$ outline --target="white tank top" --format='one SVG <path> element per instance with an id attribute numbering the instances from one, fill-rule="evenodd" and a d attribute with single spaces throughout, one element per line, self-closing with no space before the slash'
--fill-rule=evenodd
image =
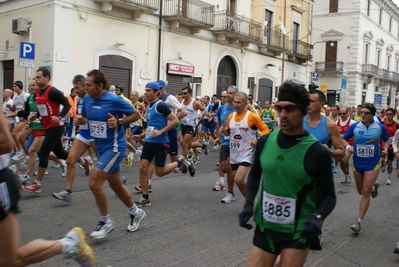
<path id="1" fill-rule="evenodd" d="M 257 130 L 251 129 L 248 124 L 248 119 L 250 112 L 249 109 L 246 114 L 242 120 L 238 122 L 235 121 L 236 112 L 233 113 L 232 118 L 229 125 L 230 133 L 230 164 L 237 164 L 243 162 L 251 163 L 252 165 L 253 160 L 255 147 L 250 145 L 251 141 L 256 138 L 256 134 Z"/>
<path id="2" fill-rule="evenodd" d="M 181 103 L 183 107 L 186 110 L 187 114 L 188 115 L 181 119 L 183 125 L 191 126 L 195 127 L 197 125 L 198 121 L 197 122 L 198 114 L 197 110 L 194 110 L 193 105 L 194 99 L 192 99 L 190 103 L 187 105 L 184 104 L 184 99 Z"/>

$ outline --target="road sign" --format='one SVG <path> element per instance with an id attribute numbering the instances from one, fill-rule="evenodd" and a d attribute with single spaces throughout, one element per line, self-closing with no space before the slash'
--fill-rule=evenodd
<path id="1" fill-rule="evenodd" d="M 374 99 L 374 104 L 379 105 L 383 104 L 382 103 L 382 94 L 375 94 Z"/>
<path id="2" fill-rule="evenodd" d="M 35 52 L 35 44 L 33 43 L 24 42 L 20 42 L 20 66 L 23 67 L 30 68 L 34 68 Z"/>
<path id="3" fill-rule="evenodd" d="M 312 73 L 312 81 L 314 82 L 318 81 L 318 77 L 319 77 L 317 73 Z"/>

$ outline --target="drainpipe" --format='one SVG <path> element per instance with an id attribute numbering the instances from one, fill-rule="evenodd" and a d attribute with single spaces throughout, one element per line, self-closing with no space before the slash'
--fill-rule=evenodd
<path id="1" fill-rule="evenodd" d="M 160 10 L 159 23 L 158 28 L 159 26 L 158 39 L 158 58 L 157 75 L 157 80 L 161 79 L 160 78 L 161 60 L 161 51 L 162 33 L 162 22 L 163 14 L 162 16 L 163 8 L 163 0 L 160 0 Z"/>
<path id="2" fill-rule="evenodd" d="M 283 46 L 282 61 L 282 65 L 281 80 L 281 84 L 285 83 L 284 82 L 284 78 L 285 62 L 285 55 L 286 39 L 286 35 L 284 35 L 283 40 Z M 286 20 L 286 14 L 287 4 L 287 0 L 285 0 L 284 7 L 284 26 L 287 27 Z"/>

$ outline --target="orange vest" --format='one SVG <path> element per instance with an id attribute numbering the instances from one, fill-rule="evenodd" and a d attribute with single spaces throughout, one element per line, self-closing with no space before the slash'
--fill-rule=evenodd
<path id="1" fill-rule="evenodd" d="M 67 98 L 69 103 L 71 107 L 69 113 L 71 118 L 75 117 L 77 112 L 77 107 L 78 97 L 72 98 L 71 95 L 68 95 Z"/>

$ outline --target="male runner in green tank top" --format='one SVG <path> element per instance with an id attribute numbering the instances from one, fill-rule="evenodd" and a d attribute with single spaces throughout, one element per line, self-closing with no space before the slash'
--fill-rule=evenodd
<path id="1" fill-rule="evenodd" d="M 309 103 L 309 94 L 304 87 L 287 81 L 280 87 L 278 103 L 274 107 L 279 112 L 281 129 L 274 131 L 268 136 L 261 137 L 257 143 L 254 162 L 247 179 L 246 202 L 239 217 L 240 225 L 250 230 L 253 226 L 247 223 L 253 214 L 256 225 L 253 242 L 247 261 L 247 266 L 261 266 L 272 267 L 276 262 L 278 255 L 280 255 L 279 267 L 298 267 L 304 265 L 309 249 L 321 250 L 318 235 L 322 221 L 331 213 L 335 206 L 336 200 L 329 152 L 320 144 L 316 138 L 308 133 L 303 126 L 303 119 L 306 114 Z M 261 187 L 254 212 L 254 201 L 260 185 Z"/>

